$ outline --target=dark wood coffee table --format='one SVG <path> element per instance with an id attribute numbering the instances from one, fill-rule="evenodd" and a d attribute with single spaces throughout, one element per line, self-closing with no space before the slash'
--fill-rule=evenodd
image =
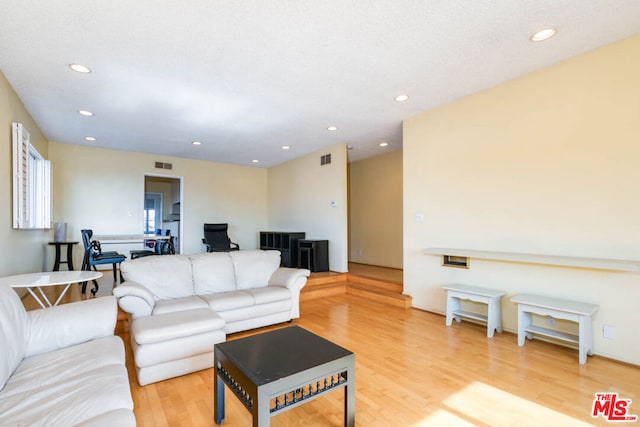
<path id="1" fill-rule="evenodd" d="M 350 427 L 355 426 L 355 357 L 354 353 L 300 327 L 294 326 L 214 345 L 214 367 L 216 382 L 214 389 L 214 418 L 217 425 L 224 421 L 224 392 L 226 384 L 252 414 L 254 427 L 268 426 L 271 416 L 288 409 L 298 406 L 337 388 L 344 387 L 344 425 Z"/>

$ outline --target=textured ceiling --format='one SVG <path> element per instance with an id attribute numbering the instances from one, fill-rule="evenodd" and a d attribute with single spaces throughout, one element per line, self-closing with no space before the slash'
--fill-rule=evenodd
<path id="1" fill-rule="evenodd" d="M 351 145 L 350 162 L 402 147 L 402 119 L 640 32 L 640 1 L 636 0 L 406 0 L 345 1 L 339 0 L 228 1 L 194 0 L 172 1 L 0 0 L 0 68 L 48 139 L 52 141 L 240 164 L 269 167 L 337 143 Z M 559 29 L 556 36 L 545 42 L 533 44 L 529 35 L 550 25 Z M 93 72 L 81 75 L 68 69 L 70 63 L 87 64 Z M 402 104 L 393 100 L 399 94 L 409 94 L 410 99 Z M 92 118 L 78 115 L 80 108 L 96 113 Z M 340 129 L 333 133 L 325 129 L 332 124 Z M 98 138 L 94 143 L 83 141 L 89 135 Z M 383 140 L 390 144 L 385 149 L 378 146 Z M 199 147 L 190 143 L 195 140 L 203 141 Z"/>

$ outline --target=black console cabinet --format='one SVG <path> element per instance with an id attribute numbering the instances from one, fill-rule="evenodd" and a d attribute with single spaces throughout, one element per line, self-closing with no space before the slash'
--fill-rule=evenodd
<path id="1" fill-rule="evenodd" d="M 265 231 L 260 233 L 260 249 L 265 250 L 277 250 L 281 252 L 281 266 L 295 268 L 298 264 L 298 241 L 305 238 L 305 232 L 275 232 Z"/>
<path id="2" fill-rule="evenodd" d="M 328 240 L 300 240 L 298 243 L 298 267 L 308 269 L 312 272 L 320 272 L 329 271 L 328 244 Z"/>

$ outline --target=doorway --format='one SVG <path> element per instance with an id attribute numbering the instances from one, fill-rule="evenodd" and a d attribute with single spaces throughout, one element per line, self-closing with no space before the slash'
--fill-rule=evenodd
<path id="1" fill-rule="evenodd" d="M 182 181 L 182 177 L 177 177 L 162 175 L 155 175 L 148 174 L 144 175 L 143 216 L 142 231 L 146 234 L 154 234 L 156 229 L 168 229 L 174 238 L 174 243 L 177 254 L 183 252 L 181 237 L 182 231 L 183 195 Z"/>

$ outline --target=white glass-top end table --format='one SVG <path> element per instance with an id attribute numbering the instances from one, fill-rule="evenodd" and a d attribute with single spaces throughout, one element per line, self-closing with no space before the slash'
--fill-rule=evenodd
<path id="1" fill-rule="evenodd" d="M 94 271 L 54 271 L 50 272 L 28 273 L 0 278 L 0 285 L 9 286 L 13 288 L 24 288 L 30 293 L 42 308 L 56 306 L 58 305 L 69 288 L 74 283 L 79 283 L 87 281 L 95 280 L 103 276 L 102 272 Z M 66 285 L 59 296 L 54 303 L 49 300 L 42 288 L 56 285 Z M 37 289 L 40 296 L 33 291 Z"/>

